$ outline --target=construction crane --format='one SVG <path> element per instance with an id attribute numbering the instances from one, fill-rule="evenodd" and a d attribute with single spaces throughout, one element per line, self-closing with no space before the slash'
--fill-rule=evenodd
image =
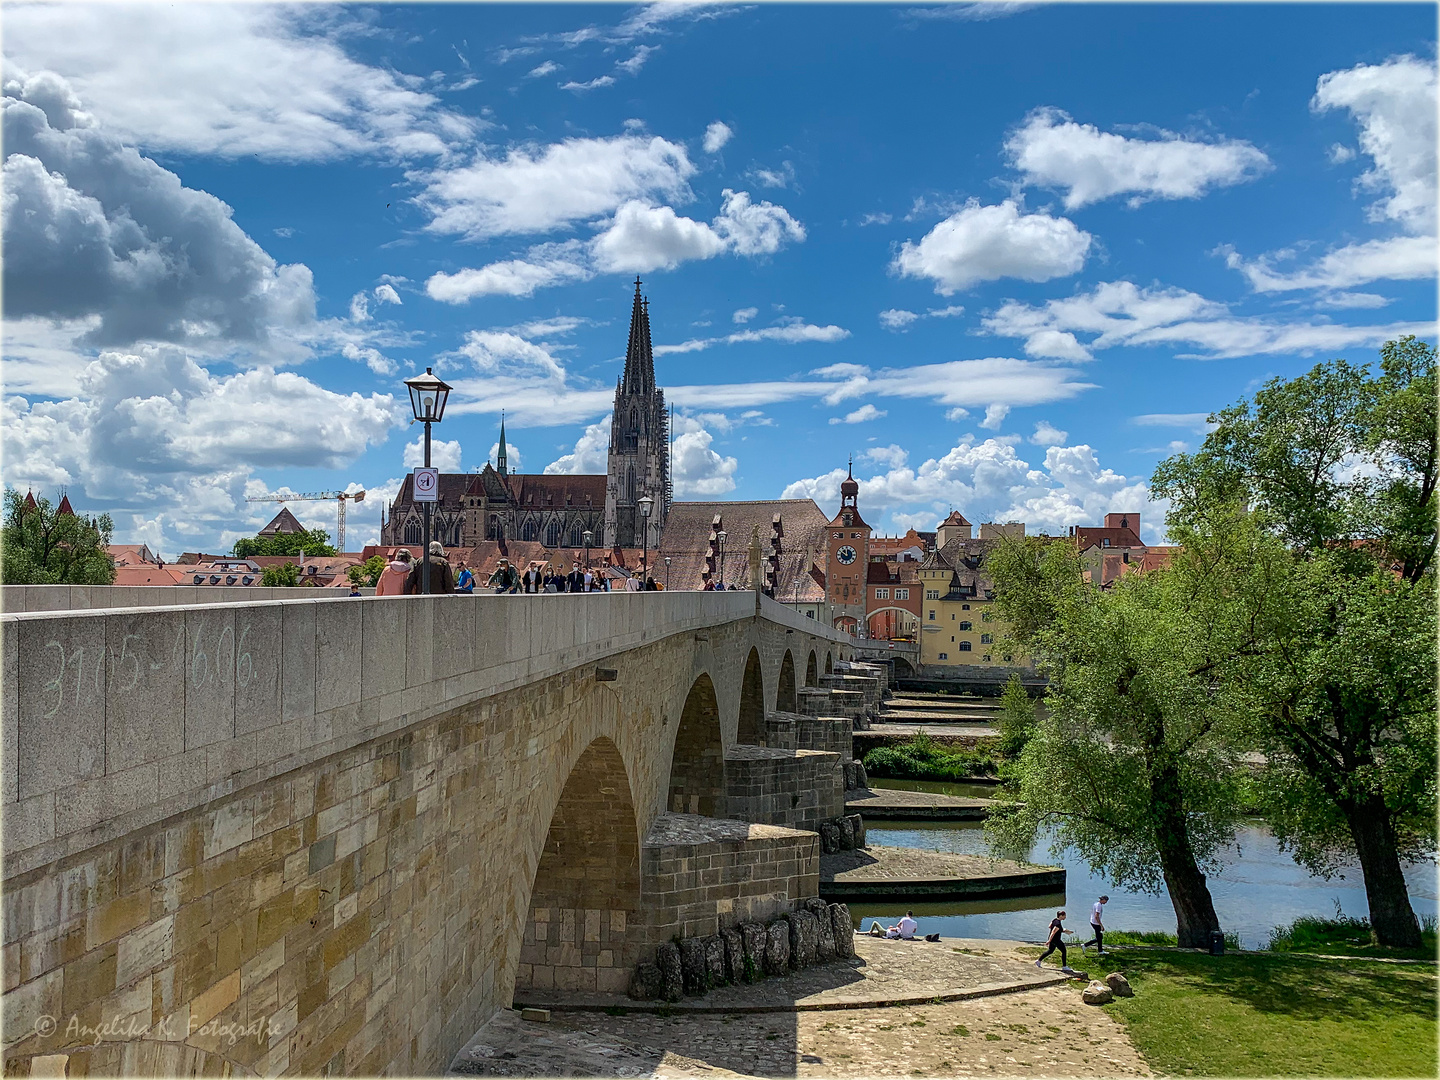
<path id="1" fill-rule="evenodd" d="M 343 552 L 345 548 L 346 524 L 346 501 L 363 502 L 367 493 L 363 490 L 353 492 L 329 491 L 295 494 L 287 496 L 276 493 L 268 493 L 262 496 L 252 496 L 247 498 L 247 502 L 273 502 L 286 503 L 294 501 L 337 501 L 337 550 Z"/>

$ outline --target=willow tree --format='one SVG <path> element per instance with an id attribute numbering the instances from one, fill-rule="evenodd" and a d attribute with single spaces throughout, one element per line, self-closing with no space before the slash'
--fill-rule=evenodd
<path id="1" fill-rule="evenodd" d="M 1380 944 L 1417 949 L 1421 938 L 1402 872 L 1405 859 L 1434 849 L 1436 749 L 1434 656 L 1436 644 L 1435 582 L 1437 455 L 1435 349 L 1409 336 L 1383 347 L 1379 374 L 1341 360 L 1321 364 L 1296 380 L 1267 382 L 1254 396 L 1211 417 L 1215 426 L 1198 452 L 1165 460 L 1152 479 L 1152 491 L 1171 500 L 1170 537 L 1244 579 L 1257 564 L 1271 569 L 1268 588 L 1256 592 L 1255 647 L 1216 675 L 1252 696 L 1256 747 L 1264 757 L 1258 789 L 1279 841 L 1311 870 L 1330 875 L 1353 857 L 1362 868 L 1374 935 Z M 1226 540 L 1241 533 L 1240 520 L 1254 531 L 1247 550 Z"/>
<path id="2" fill-rule="evenodd" d="M 1119 885 L 1145 891 L 1166 890 L 1175 911 L 1179 944 L 1204 947 L 1219 924 L 1205 875 L 1218 867 L 1218 853 L 1233 840 L 1239 817 L 1237 729 L 1246 703 L 1213 674 L 1221 660 L 1249 647 L 1248 605 L 1223 572 L 1200 563 L 1123 577 L 1103 591 L 1083 580 L 1083 564 L 1072 541 L 1029 537 L 999 544 L 986 564 L 996 586 L 996 601 L 1015 647 L 1026 652 L 1049 678 L 1045 715 L 1037 721 L 1018 762 L 1016 800 L 993 814 L 985 829 L 996 852 L 1022 858 L 1041 835 L 1050 838 L 1052 852 L 1072 847 L 1097 873 Z"/>

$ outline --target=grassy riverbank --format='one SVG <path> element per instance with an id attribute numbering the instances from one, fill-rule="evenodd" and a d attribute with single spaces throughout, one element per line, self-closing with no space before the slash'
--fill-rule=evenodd
<path id="1" fill-rule="evenodd" d="M 1178 1075 L 1259 1076 L 1436 1076 L 1437 969 L 1431 964 L 1402 965 L 1357 958 L 1321 959 L 1281 953 L 1255 952 L 1213 957 L 1204 954 L 1117 949 L 1106 970 L 1125 970 L 1136 995 L 1107 1007 L 1125 1022 L 1134 1045 L 1155 1072 Z"/>
<path id="2" fill-rule="evenodd" d="M 951 781 L 963 780 L 968 777 L 1001 775 L 1004 759 L 991 749 L 994 740 L 984 740 L 973 750 L 960 748 L 937 741 L 927 733 L 920 731 L 906 742 L 878 747 L 865 754 L 862 760 L 868 774 L 876 778 Z"/>

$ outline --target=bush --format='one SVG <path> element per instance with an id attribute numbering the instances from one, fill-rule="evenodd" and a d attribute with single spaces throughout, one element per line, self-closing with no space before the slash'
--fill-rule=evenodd
<path id="1" fill-rule="evenodd" d="M 1104 936 L 1106 946 L 1122 947 L 1128 945 L 1164 946 L 1177 947 L 1178 939 L 1176 934 L 1162 931 L 1148 931 L 1106 930 Z M 1237 952 L 1242 950 L 1238 932 L 1225 932 L 1224 937 L 1227 952 Z"/>
<path id="2" fill-rule="evenodd" d="M 998 724 L 1000 735 L 1000 751 L 1007 758 L 1017 758 L 1031 737 L 1036 720 L 1035 706 L 1022 684 L 1018 675 L 1012 673 L 1006 685 L 1002 698 Z"/>
<path id="3" fill-rule="evenodd" d="M 878 747 L 868 752 L 862 759 L 867 773 L 878 778 L 954 781 L 977 775 L 995 775 L 999 764 L 991 754 L 955 749 L 936 742 L 928 733 L 918 731 L 909 741 L 898 745 Z"/>

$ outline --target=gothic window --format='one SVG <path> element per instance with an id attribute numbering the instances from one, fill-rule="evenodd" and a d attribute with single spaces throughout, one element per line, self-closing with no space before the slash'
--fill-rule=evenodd
<path id="1" fill-rule="evenodd" d="M 634 504 L 636 500 L 636 483 L 635 470 L 632 465 L 627 471 L 626 498 L 627 503 Z"/>
<path id="2" fill-rule="evenodd" d="M 568 546 L 575 548 L 581 546 L 582 534 L 580 522 L 576 521 L 571 526 L 569 534 Z"/>
<path id="3" fill-rule="evenodd" d="M 534 518 L 530 517 L 523 523 L 521 534 L 521 539 L 525 541 L 533 541 L 537 539 L 538 533 L 538 524 Z"/>
<path id="4" fill-rule="evenodd" d="M 502 533 L 500 520 L 498 515 L 491 514 L 489 518 L 489 523 L 486 537 L 490 540 L 498 540 L 502 538 Z"/>
<path id="5" fill-rule="evenodd" d="M 405 544 L 417 544 L 422 542 L 422 528 L 419 523 L 411 522 L 406 525 L 405 532 Z"/>
<path id="6" fill-rule="evenodd" d="M 561 531 L 561 525 L 558 519 L 552 519 L 546 527 L 546 546 L 554 548 L 559 546 Z"/>

